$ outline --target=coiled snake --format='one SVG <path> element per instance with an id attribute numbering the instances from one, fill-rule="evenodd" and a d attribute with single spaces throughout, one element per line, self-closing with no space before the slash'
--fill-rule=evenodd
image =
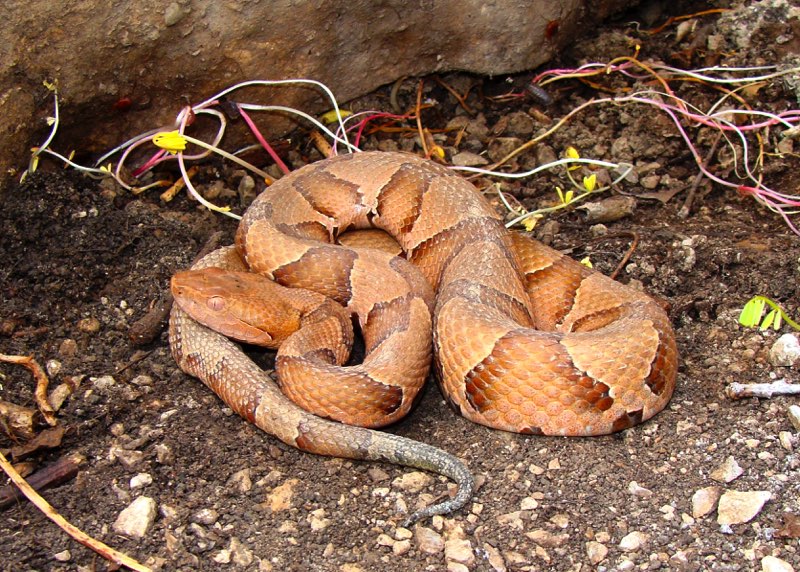
<path id="1" fill-rule="evenodd" d="M 675 386 L 677 354 L 673 330 L 663 309 L 647 295 L 622 285 L 521 234 L 506 230 L 500 217 L 473 185 L 446 168 L 409 154 L 363 152 L 329 159 L 302 168 L 277 181 L 248 208 L 238 229 L 235 245 L 212 252 L 189 271 L 175 275 L 171 286 L 177 302 L 170 319 L 170 346 L 181 369 L 201 379 L 241 416 L 291 446 L 317 454 L 384 461 L 431 470 L 455 480 L 460 486 L 456 497 L 413 514 L 411 520 L 458 509 L 470 499 L 474 479 L 457 458 L 431 446 L 376 430 L 405 416 L 434 363 L 441 390 L 454 409 L 470 420 L 498 429 L 529 434 L 589 436 L 622 430 L 651 417 L 667 404 Z M 227 337 L 277 348 L 276 370 L 281 390 Z M 346 366 L 353 337 L 352 315 L 364 338 L 365 356 L 361 364 Z M 378 248 L 358 246 L 365 229 L 378 229 L 394 239 Z M 399 245 L 401 257 L 390 252 Z"/>

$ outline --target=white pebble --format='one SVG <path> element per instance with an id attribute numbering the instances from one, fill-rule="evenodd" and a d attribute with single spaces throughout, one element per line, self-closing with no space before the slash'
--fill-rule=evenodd
<path id="1" fill-rule="evenodd" d="M 133 489 L 140 488 L 150 484 L 154 481 L 152 477 L 149 473 L 140 473 L 131 478 L 130 483 L 130 488 Z"/>
<path id="2" fill-rule="evenodd" d="M 772 556 L 766 556 L 761 561 L 762 572 L 794 572 L 794 567 L 787 562 L 779 558 Z"/>
<path id="3" fill-rule="evenodd" d="M 155 501 L 148 497 L 141 496 L 136 499 L 126 508 L 119 514 L 113 526 L 114 531 L 121 535 L 135 539 L 139 539 L 143 537 L 154 521 L 156 515 L 157 509 Z"/>
<path id="4" fill-rule="evenodd" d="M 800 341 L 797 336 L 791 333 L 787 333 L 779 337 L 772 346 L 769 353 L 769 357 L 770 363 L 774 366 L 778 366 L 789 367 L 800 361 Z"/>
<path id="5" fill-rule="evenodd" d="M 646 543 L 649 538 L 647 534 L 638 531 L 634 531 L 622 538 L 619 544 L 620 549 L 626 552 L 633 552 L 638 550 Z"/>

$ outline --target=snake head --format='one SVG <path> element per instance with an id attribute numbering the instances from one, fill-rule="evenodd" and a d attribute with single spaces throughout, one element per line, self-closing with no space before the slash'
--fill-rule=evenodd
<path id="1" fill-rule="evenodd" d="M 300 327 L 301 311 L 286 299 L 284 288 L 262 276 L 248 272 L 229 271 L 218 268 L 207 268 L 179 272 L 171 278 L 171 291 L 178 306 L 197 322 L 226 336 L 241 342 L 275 349 L 292 333 Z"/>

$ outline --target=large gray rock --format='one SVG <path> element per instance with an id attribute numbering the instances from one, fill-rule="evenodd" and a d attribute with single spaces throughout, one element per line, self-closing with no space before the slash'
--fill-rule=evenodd
<path id="1" fill-rule="evenodd" d="M 402 77 L 449 70 L 465 70 L 485 74 L 500 74 L 534 68 L 546 61 L 580 30 L 581 22 L 596 21 L 630 1 L 612 0 L 585 3 L 580 0 L 416 0 L 355 0 L 322 2 L 219 0 L 181 0 L 170 3 L 155 1 L 90 0 L 53 2 L 47 0 L 5 0 L 0 24 L 0 122 L 0 174 L 24 167 L 30 147 L 48 131 L 43 118 L 51 114 L 52 103 L 41 81 L 58 80 L 64 117 L 57 148 L 100 151 L 144 130 L 172 122 L 182 104 L 198 101 L 233 83 L 248 79 L 313 78 L 328 84 L 342 102 Z M 270 92 L 267 98 L 314 112 L 325 107 L 319 98 L 308 90 L 282 90 Z M 120 101 L 130 99 L 130 108 L 121 111 Z"/>

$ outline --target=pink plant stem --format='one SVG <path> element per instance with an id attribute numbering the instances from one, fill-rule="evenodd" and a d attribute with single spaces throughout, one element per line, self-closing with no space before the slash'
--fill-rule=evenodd
<path id="1" fill-rule="evenodd" d="M 285 163 L 280 158 L 274 150 L 269 144 L 260 132 L 255 124 L 241 106 L 237 105 L 238 110 L 258 141 L 267 152 L 276 164 L 281 169 L 284 174 L 289 174 L 291 171 Z"/>

